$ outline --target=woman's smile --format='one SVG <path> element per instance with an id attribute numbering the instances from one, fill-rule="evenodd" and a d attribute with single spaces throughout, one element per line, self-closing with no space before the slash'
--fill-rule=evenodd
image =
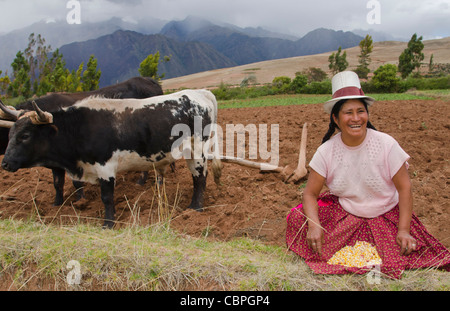
<path id="1" fill-rule="evenodd" d="M 362 143 L 366 135 L 367 126 L 368 118 L 368 113 L 364 105 L 361 101 L 356 99 L 352 99 L 345 102 L 342 106 L 339 112 L 338 118 L 333 116 L 335 122 L 339 128 L 341 132 L 343 142 L 347 145 L 352 146 L 356 146 Z"/>

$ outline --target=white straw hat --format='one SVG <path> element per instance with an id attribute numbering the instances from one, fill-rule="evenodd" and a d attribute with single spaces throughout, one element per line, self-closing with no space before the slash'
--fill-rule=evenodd
<path id="1" fill-rule="evenodd" d="M 355 72 L 351 71 L 344 71 L 335 75 L 332 79 L 332 100 L 327 101 L 324 105 L 324 109 L 329 115 L 332 110 L 334 105 L 339 101 L 345 99 L 358 99 L 360 98 L 365 99 L 368 106 L 372 105 L 375 101 L 375 99 L 371 97 L 365 96 L 360 84 L 360 81 L 358 76 Z"/>

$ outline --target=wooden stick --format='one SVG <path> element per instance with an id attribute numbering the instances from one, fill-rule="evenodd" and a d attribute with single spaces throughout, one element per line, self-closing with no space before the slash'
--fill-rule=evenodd
<path id="1" fill-rule="evenodd" d="M 304 123 L 302 133 L 300 147 L 298 164 L 296 169 L 292 173 L 292 169 L 289 169 L 289 166 L 281 167 L 267 163 L 261 162 L 257 162 L 234 157 L 230 156 L 220 156 L 221 161 L 230 163 L 234 163 L 240 165 L 252 168 L 254 168 L 266 171 L 272 171 L 277 172 L 282 174 L 285 181 L 287 182 L 291 181 L 295 183 L 307 175 L 308 172 L 306 168 L 306 150 L 307 132 L 307 128 L 308 124 Z M 211 155 L 208 159 L 212 159 Z"/>
<path id="2" fill-rule="evenodd" d="M 220 159 L 225 162 L 238 164 L 241 165 L 248 167 L 255 168 L 262 170 L 267 170 L 271 171 L 282 172 L 284 168 L 273 165 L 268 163 L 258 162 L 251 161 L 240 158 L 233 157 L 227 156 L 221 156 Z"/>
<path id="3" fill-rule="evenodd" d="M 292 180 L 290 181 L 296 182 L 302 178 L 307 175 L 308 172 L 306 166 L 306 148 L 307 132 L 307 128 L 308 124 L 306 122 L 303 126 L 303 130 L 302 131 L 300 148 L 298 165 L 292 176 L 289 177 L 287 181 Z"/>

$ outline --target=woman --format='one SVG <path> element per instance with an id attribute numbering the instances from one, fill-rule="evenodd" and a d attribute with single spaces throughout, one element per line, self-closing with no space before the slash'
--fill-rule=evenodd
<path id="1" fill-rule="evenodd" d="M 441 243 L 431 236 L 413 213 L 411 185 L 407 169 L 409 156 L 391 136 L 377 131 L 369 120 L 368 106 L 374 104 L 374 99 L 363 94 L 358 77 L 354 72 L 346 71 L 335 75 L 332 80 L 333 99 L 324 104 L 325 111 L 330 114 L 330 125 L 321 145 L 310 162 L 310 174 L 304 191 L 302 204 L 293 209 L 288 216 L 287 235 L 287 244 L 289 248 L 305 259 L 306 263 L 317 273 L 364 273 L 374 267 L 369 264 L 365 267 L 331 264 L 327 263 L 337 252 L 347 246 L 352 246 L 361 241 L 367 242 L 374 246 L 382 262 L 381 273 L 398 278 L 405 269 L 437 266 L 450 270 L 450 253 Z M 325 185 L 330 189 L 326 193 L 320 194 Z M 337 128 L 338 134 L 332 137 Z"/>

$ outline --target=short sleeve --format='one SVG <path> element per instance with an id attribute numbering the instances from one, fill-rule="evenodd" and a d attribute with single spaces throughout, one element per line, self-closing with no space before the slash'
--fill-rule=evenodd
<path id="1" fill-rule="evenodd" d="M 401 148 L 399 144 L 395 141 L 389 151 L 387 161 L 388 159 L 388 163 L 390 174 L 390 176 L 392 179 L 402 166 L 406 163 L 408 169 L 409 166 L 407 162 L 410 158 L 410 156 Z"/>
<path id="2" fill-rule="evenodd" d="M 321 153 L 321 148 L 319 148 L 313 156 L 309 164 L 310 167 L 320 175 L 325 178 L 327 177 L 327 167 L 326 162 L 324 158 Z"/>

